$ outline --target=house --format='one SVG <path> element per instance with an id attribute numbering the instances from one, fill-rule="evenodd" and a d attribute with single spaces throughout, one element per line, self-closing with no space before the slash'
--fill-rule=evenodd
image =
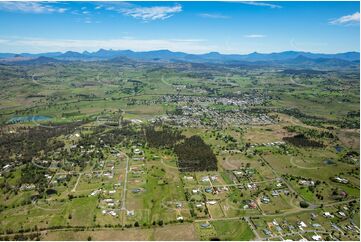
<path id="1" fill-rule="evenodd" d="M 102 210 L 102 214 L 104 215 L 108 214 L 109 215 L 116 216 L 117 215 L 115 211 L 111 210 Z"/>
<path id="2" fill-rule="evenodd" d="M 139 124 L 143 123 L 143 121 L 138 119 L 130 119 L 130 122 L 135 124 Z"/>
<path id="3" fill-rule="evenodd" d="M 33 190 L 37 187 L 33 184 L 22 184 L 20 188 L 21 191 L 28 191 Z"/>
<path id="4" fill-rule="evenodd" d="M 204 182 L 209 182 L 210 180 L 208 176 L 205 176 L 201 178 L 201 181 Z"/>
<path id="5" fill-rule="evenodd" d="M 104 173 L 103 176 L 105 176 L 111 179 L 112 177 L 113 179 L 113 174 L 112 174 L 108 172 L 106 173 Z"/>
<path id="6" fill-rule="evenodd" d="M 303 221 L 299 221 L 301 222 L 298 222 L 299 227 L 306 228 L 307 226 Z"/>
<path id="7" fill-rule="evenodd" d="M 314 186 L 315 185 L 314 181 L 310 180 L 300 180 L 299 183 L 299 185 L 306 186 Z"/>
<path id="8" fill-rule="evenodd" d="M 312 224 L 312 227 L 316 228 L 320 228 L 321 226 L 321 225 L 317 223 L 313 223 L 315 224 Z"/>
<path id="9" fill-rule="evenodd" d="M 197 194 L 201 191 L 198 189 L 192 189 L 192 193 L 195 194 Z"/>
<path id="10" fill-rule="evenodd" d="M 177 219 L 177 221 L 183 221 L 184 219 L 182 216 L 178 216 Z"/>
<path id="11" fill-rule="evenodd" d="M 339 231 L 343 234 L 345 233 L 336 225 L 337 224 L 331 223 L 331 226 L 335 229 Z"/>
<path id="12" fill-rule="evenodd" d="M 279 225 L 277 221 L 276 220 L 275 218 L 272 222 L 274 224 L 272 225 L 278 226 Z"/>
<path id="13" fill-rule="evenodd" d="M 313 235 L 312 238 L 314 241 L 318 241 L 322 240 L 322 237 L 319 235 Z"/>
<path id="14" fill-rule="evenodd" d="M 269 236 L 272 235 L 271 231 L 267 229 L 263 229 L 262 231 L 263 231 L 265 235 Z"/>
<path id="15" fill-rule="evenodd" d="M 181 202 L 177 202 L 176 204 L 176 208 L 181 208 L 182 207 L 182 203 Z"/>
<path id="16" fill-rule="evenodd" d="M 208 223 L 202 223 L 204 224 L 200 224 L 201 228 L 209 228 L 211 225 Z"/>
<path id="17" fill-rule="evenodd" d="M 113 190 L 109 191 L 109 194 L 115 194 L 116 192 L 116 190 Z"/>
<path id="18" fill-rule="evenodd" d="M 127 210 L 127 216 L 134 216 L 135 214 L 134 210 Z"/>
<path id="19" fill-rule="evenodd" d="M 278 191 L 274 190 L 272 192 L 272 196 L 279 196 L 279 195 Z"/>
<path id="20" fill-rule="evenodd" d="M 292 225 L 288 225 L 288 230 L 290 231 L 292 231 L 296 228 Z"/>
<path id="21" fill-rule="evenodd" d="M 215 181 L 219 178 L 217 176 L 213 175 L 214 176 L 210 176 L 211 181 Z"/>
<path id="22" fill-rule="evenodd" d="M 191 176 L 184 176 L 184 179 L 189 181 L 195 179 Z"/>
<path id="23" fill-rule="evenodd" d="M 115 185 L 114 183 L 114 188 L 118 188 L 121 187 L 121 183 L 116 183 Z"/>
<path id="24" fill-rule="evenodd" d="M 89 195 L 93 196 L 97 195 L 101 190 L 102 189 L 99 189 L 94 191 Z"/>
<path id="25" fill-rule="evenodd" d="M 237 176 L 241 176 L 245 173 L 242 171 L 233 171 L 233 174 Z"/>
<path id="26" fill-rule="evenodd" d="M 212 205 L 214 205 L 218 202 L 214 201 L 207 201 L 207 204 Z"/>
<path id="27" fill-rule="evenodd" d="M 275 227 L 277 231 L 278 232 L 282 232 L 282 229 L 279 225 Z"/>
<path id="28" fill-rule="evenodd" d="M 337 175 L 334 179 L 336 181 L 340 183 L 347 184 L 349 181 L 347 179 L 338 177 Z"/>
<path id="29" fill-rule="evenodd" d="M 344 212 L 340 211 L 337 213 L 342 217 L 346 217 L 346 214 Z"/>
<path id="30" fill-rule="evenodd" d="M 139 149 L 137 148 L 133 150 L 133 153 L 137 155 L 141 154 L 143 152 Z"/>
<path id="31" fill-rule="evenodd" d="M 58 176 L 57 178 L 58 182 L 62 182 L 66 180 L 66 175 L 61 175 L 63 176 Z"/>
<path id="32" fill-rule="evenodd" d="M 228 187 L 224 186 L 225 187 L 221 188 L 223 191 L 229 191 Z"/>
<path id="33" fill-rule="evenodd" d="M 46 179 L 51 179 L 53 177 L 50 175 L 46 174 L 44 175 Z"/>
<path id="34" fill-rule="evenodd" d="M 335 216 L 333 215 L 329 212 L 324 212 L 323 216 L 327 218 L 332 218 Z"/>
<path id="35" fill-rule="evenodd" d="M 250 201 L 248 204 L 249 208 L 253 209 L 257 208 L 257 204 L 253 201 Z"/>
<path id="36" fill-rule="evenodd" d="M 267 196 L 263 196 L 261 199 L 261 202 L 265 204 L 267 204 L 271 201 L 270 200 Z"/>
<path id="37" fill-rule="evenodd" d="M 134 188 L 136 189 L 132 189 L 132 193 L 137 193 L 141 192 L 141 189 L 139 188 Z"/>
<path id="38" fill-rule="evenodd" d="M 247 186 L 248 189 L 253 190 L 257 188 L 257 185 L 254 183 L 248 183 Z"/>

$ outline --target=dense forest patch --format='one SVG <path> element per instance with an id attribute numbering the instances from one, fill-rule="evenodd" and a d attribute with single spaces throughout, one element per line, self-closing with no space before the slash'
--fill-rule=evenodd
<path id="1" fill-rule="evenodd" d="M 217 170 L 217 160 L 210 146 L 204 143 L 201 137 L 197 136 L 193 136 L 186 139 L 182 143 L 175 145 L 174 151 L 178 157 L 178 166 L 181 171 L 204 171 Z"/>
<path id="2" fill-rule="evenodd" d="M 312 140 L 308 138 L 303 134 L 297 134 L 297 135 L 290 137 L 284 137 L 283 140 L 295 146 L 302 147 L 320 148 L 325 146 L 322 143 Z"/>
<path id="3" fill-rule="evenodd" d="M 149 146 L 158 148 L 163 147 L 171 147 L 174 145 L 179 141 L 185 137 L 181 134 L 181 131 L 167 126 L 165 126 L 161 129 L 160 130 L 156 130 L 154 126 L 149 126 L 145 128 L 146 140 Z"/>
<path id="4" fill-rule="evenodd" d="M 44 153 L 51 152 L 55 150 L 64 146 L 63 142 L 56 140 L 52 140 L 52 138 L 72 133 L 83 122 L 74 122 L 76 123 L 67 124 L 59 126 L 53 128 L 41 127 L 25 127 L 17 128 L 16 132 L 10 133 L 4 129 L 0 130 L 0 166 L 3 166 L 9 163 L 9 161 L 17 161 L 22 163 L 26 163 L 31 161 L 33 157 L 37 155 L 39 151 L 44 151 Z"/>
<path id="5" fill-rule="evenodd" d="M 324 130 L 311 129 L 300 126 L 286 126 L 285 129 L 289 132 L 299 133 L 303 134 L 307 137 L 309 138 L 322 139 L 337 139 L 337 136 L 336 136 L 331 132 L 327 130 L 324 131 Z"/>

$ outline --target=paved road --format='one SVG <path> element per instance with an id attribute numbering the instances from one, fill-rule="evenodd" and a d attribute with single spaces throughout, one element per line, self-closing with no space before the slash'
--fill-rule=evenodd
<path id="1" fill-rule="evenodd" d="M 215 187 L 236 187 L 240 186 L 243 187 L 246 185 L 243 183 L 235 183 L 233 184 L 223 184 L 213 185 L 213 184 L 210 186 Z M 260 184 L 265 183 L 273 181 L 280 179 L 282 178 L 274 178 L 272 179 L 267 180 L 263 181 L 251 182 L 249 183 Z M 186 186 L 184 187 L 185 189 L 190 188 L 198 187 L 202 188 L 205 187 L 209 187 L 209 185 L 195 185 L 191 186 Z"/>
<path id="2" fill-rule="evenodd" d="M 282 237 L 288 236 L 297 235 L 297 234 L 301 236 L 301 234 L 310 233 L 314 233 L 325 234 L 329 235 L 330 233 L 326 231 L 312 230 L 304 230 L 302 231 L 292 232 L 280 235 L 272 236 L 265 238 L 263 238 L 263 240 L 267 240 L 271 238 L 274 239 L 278 239 L 276 238 L 282 239 Z"/>
<path id="3" fill-rule="evenodd" d="M 250 217 L 244 217 L 245 220 L 248 224 L 255 236 L 257 241 L 261 240 L 261 237 L 252 223 L 249 218 Z"/>
<path id="4" fill-rule="evenodd" d="M 126 200 L 127 184 L 128 171 L 129 163 L 129 157 L 123 152 L 119 152 L 122 153 L 126 158 L 126 163 L 125 174 L 123 188 L 122 201 L 122 205 L 121 210 L 126 210 Z"/>

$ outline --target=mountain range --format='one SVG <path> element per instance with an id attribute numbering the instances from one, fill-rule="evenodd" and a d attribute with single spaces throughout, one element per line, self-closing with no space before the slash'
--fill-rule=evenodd
<path id="1" fill-rule="evenodd" d="M 19 62 L 32 63 L 30 62 L 40 63 L 66 61 L 74 61 L 78 60 L 85 61 L 114 61 L 116 62 L 130 60 L 138 61 L 177 62 L 210 63 L 218 63 L 236 65 L 262 65 L 266 66 L 273 65 L 308 65 L 335 66 L 339 67 L 359 65 L 360 56 L 360 52 L 349 52 L 333 54 L 327 54 L 298 51 L 287 51 L 276 53 L 271 53 L 267 54 L 254 52 L 249 54 L 223 54 L 216 52 L 212 52 L 204 54 L 190 54 L 182 52 L 173 52 L 169 50 L 161 50 L 137 52 L 130 50 L 109 50 L 101 49 L 94 52 L 85 51 L 81 52 L 68 51 L 64 53 L 60 52 L 51 52 L 35 54 L 25 53 L 18 54 L 10 53 L 0 53 L 0 62 Z"/>

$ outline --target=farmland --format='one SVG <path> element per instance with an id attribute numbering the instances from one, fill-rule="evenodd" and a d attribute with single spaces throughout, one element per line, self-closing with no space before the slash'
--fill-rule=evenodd
<path id="1" fill-rule="evenodd" d="M 360 179 L 359 160 L 359 68 L 335 69 L 325 72 L 299 72 L 264 66 L 257 68 L 246 66 L 157 62 L 121 62 L 115 61 L 64 61 L 45 63 L 14 63 L 0 65 L 0 158 L 0 239 L 83 240 L 249 240 L 311 239 L 319 234 L 325 240 L 359 240 Z"/>

